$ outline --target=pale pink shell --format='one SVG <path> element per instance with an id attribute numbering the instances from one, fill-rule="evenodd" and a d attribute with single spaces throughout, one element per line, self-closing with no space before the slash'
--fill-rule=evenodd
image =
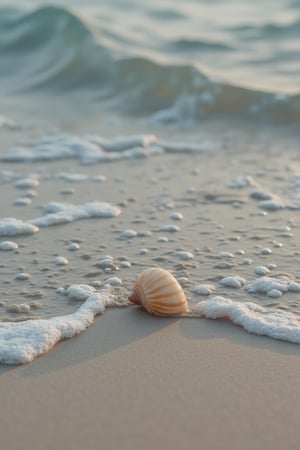
<path id="1" fill-rule="evenodd" d="M 188 312 L 188 305 L 186 297 L 180 285 L 171 273 L 161 268 L 150 268 L 142 272 L 137 278 L 134 284 L 132 293 L 128 298 L 130 302 L 143 306 L 147 311 L 158 316 L 176 316 L 183 315 Z"/>

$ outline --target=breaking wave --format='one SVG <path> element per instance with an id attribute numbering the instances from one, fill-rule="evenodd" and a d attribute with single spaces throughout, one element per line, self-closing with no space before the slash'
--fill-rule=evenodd
<path id="1" fill-rule="evenodd" d="M 6 92 L 23 93 L 35 91 L 58 93 L 88 92 L 95 101 L 102 102 L 105 106 L 126 114 L 150 116 L 152 121 L 167 122 L 187 120 L 197 121 L 202 118 L 223 115 L 260 118 L 277 122 L 300 123 L 300 95 L 282 94 L 255 90 L 213 79 L 192 65 L 173 63 L 162 63 L 141 53 L 134 55 L 118 51 L 113 43 L 123 39 L 122 35 L 118 35 L 108 27 L 100 27 L 77 12 L 60 7 L 48 6 L 25 12 L 17 9 L 7 8 L 0 8 L 0 56 L 3 63 L 0 68 L 1 88 Z M 192 52 L 196 50 L 223 52 L 229 52 L 231 48 L 221 43 L 181 39 L 170 44 L 174 51 L 177 49 Z M 270 34 L 279 32 L 275 26 L 268 25 L 262 32 Z M 291 33 L 300 26 L 298 22 L 292 25 Z"/>

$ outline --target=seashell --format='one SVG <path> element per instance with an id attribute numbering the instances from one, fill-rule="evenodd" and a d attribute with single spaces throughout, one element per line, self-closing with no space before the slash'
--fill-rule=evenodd
<path id="1" fill-rule="evenodd" d="M 130 302 L 144 307 L 149 312 L 157 316 L 167 316 L 165 317 L 185 315 L 188 311 L 188 303 L 185 295 L 180 285 L 171 273 L 161 268 L 149 268 L 142 272 L 137 278 L 134 284 L 132 293 L 128 298 Z"/>

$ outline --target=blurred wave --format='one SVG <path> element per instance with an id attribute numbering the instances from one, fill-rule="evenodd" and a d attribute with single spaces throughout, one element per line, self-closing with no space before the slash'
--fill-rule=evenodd
<path id="1" fill-rule="evenodd" d="M 246 25 L 238 26 L 234 27 L 235 30 L 246 34 L 248 38 L 252 37 L 254 39 L 279 39 L 290 38 L 294 37 L 299 38 L 300 36 L 300 19 L 286 24 L 267 23 L 260 25 Z"/>
<path id="2" fill-rule="evenodd" d="M 271 121 L 295 123 L 300 122 L 300 95 L 284 95 L 256 90 L 218 81 L 207 76 L 193 65 L 182 63 L 163 63 L 143 55 L 141 50 L 139 55 L 124 54 L 107 44 L 108 39 L 118 41 L 127 38 L 120 29 L 118 34 L 107 25 L 96 29 L 91 23 L 77 12 L 62 7 L 48 6 L 29 11 L 10 8 L 0 8 L 0 75 L 3 87 L 6 91 L 24 93 L 34 91 L 57 93 L 80 92 L 88 91 L 96 101 L 102 102 L 107 107 L 114 108 L 121 112 L 146 116 L 157 122 L 169 122 L 187 120 L 198 120 L 209 116 L 228 115 L 263 118 Z M 203 40 L 183 38 L 169 42 L 169 50 L 189 52 L 208 51 L 218 53 L 232 51 L 231 47 L 219 41 L 212 42 Z M 269 35 L 288 33 L 300 33 L 300 21 L 284 26 L 268 24 L 261 27 L 260 32 Z M 250 33 L 251 27 L 243 26 L 242 32 Z M 171 15 L 168 11 L 163 11 L 162 16 Z"/>

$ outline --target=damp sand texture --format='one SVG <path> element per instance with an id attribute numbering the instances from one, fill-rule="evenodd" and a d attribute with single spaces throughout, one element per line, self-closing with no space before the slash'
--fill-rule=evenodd
<path id="1" fill-rule="evenodd" d="M 17 153 L 14 146 L 1 157 L 9 169 L 1 172 L 2 188 L 5 193 L 7 216 L 0 220 L 1 252 L 6 257 L 2 267 L 5 290 L 1 307 L 1 337 L 0 358 L 2 363 L 15 364 L 27 362 L 52 348 L 59 340 L 76 335 L 93 322 L 95 316 L 110 303 L 129 307 L 127 299 L 136 276 L 147 267 L 160 266 L 172 272 L 188 296 L 189 307 L 199 318 L 228 319 L 248 332 L 294 343 L 300 343 L 299 302 L 300 283 L 293 268 L 297 261 L 296 251 L 298 202 L 297 168 L 293 161 L 294 153 L 290 153 L 290 166 L 286 155 L 273 157 L 269 167 L 267 153 L 252 152 L 256 166 L 246 159 L 239 161 L 236 156 L 238 151 L 232 139 L 232 149 L 224 151 L 225 137 L 221 134 L 206 140 L 205 146 L 191 141 L 176 143 L 151 135 L 129 135 L 110 139 L 68 136 L 44 138 L 27 146 L 26 155 L 22 157 L 18 151 L 17 167 L 11 161 Z M 101 306 L 89 308 L 88 304 L 105 293 L 108 288 L 109 296 Z M 58 172 L 54 168 L 62 159 L 67 161 L 68 171 Z M 28 155 L 35 160 L 35 173 L 28 171 Z M 83 327 L 81 310 L 88 311 L 90 318 Z M 31 203 L 16 203 L 15 198 L 29 198 Z M 58 155 L 56 146 L 58 142 L 67 150 Z M 39 157 L 46 142 L 47 160 Z M 237 162 L 227 169 L 228 157 Z M 287 139 L 283 138 L 276 145 L 286 145 Z M 92 164 L 86 164 L 86 153 L 91 160 Z M 92 140 L 94 148 L 91 156 L 90 147 Z M 105 149 L 99 145 L 105 141 Z"/>

